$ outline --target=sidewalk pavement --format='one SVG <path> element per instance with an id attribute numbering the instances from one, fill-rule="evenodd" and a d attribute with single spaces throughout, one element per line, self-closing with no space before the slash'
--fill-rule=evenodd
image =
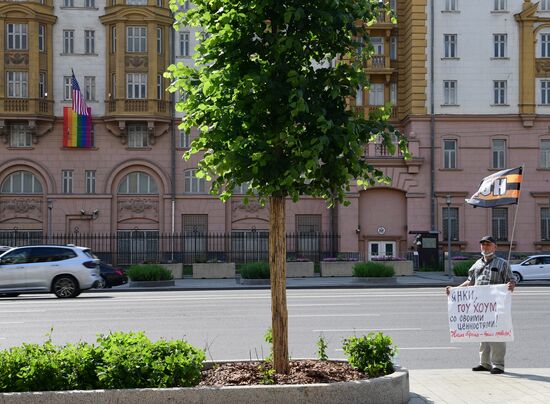
<path id="1" fill-rule="evenodd" d="M 506 369 L 506 373 L 499 375 L 492 375 L 487 372 L 473 372 L 469 369 L 425 369 L 409 370 L 410 384 L 410 399 L 408 404 L 509 404 L 550 403 L 550 369 L 541 368 L 531 369 Z M 385 281 L 379 280 L 374 283 L 366 281 L 360 281 L 352 277 L 331 277 L 287 278 L 287 289 L 350 288 L 399 288 L 455 286 L 463 282 L 465 278 L 449 278 L 446 274 L 439 272 L 416 272 L 412 275 L 397 277 Z M 213 290 L 266 289 L 270 287 L 268 281 L 263 285 L 242 285 L 238 277 L 234 279 L 194 279 L 190 278 L 176 279 L 174 286 L 141 288 L 132 287 L 128 284 L 103 290 L 107 292 L 177 290 Z M 550 286 L 550 281 L 527 281 L 521 283 L 519 287 L 534 286 Z"/>

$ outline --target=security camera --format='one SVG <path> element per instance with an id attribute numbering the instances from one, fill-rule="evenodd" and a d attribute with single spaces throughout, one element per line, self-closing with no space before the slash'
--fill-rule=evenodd
<path id="1" fill-rule="evenodd" d="M 85 215 L 86 213 L 84 209 L 81 209 L 80 212 L 81 215 Z"/>

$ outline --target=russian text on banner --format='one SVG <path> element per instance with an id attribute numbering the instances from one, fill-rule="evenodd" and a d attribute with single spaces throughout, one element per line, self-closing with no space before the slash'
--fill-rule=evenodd
<path id="1" fill-rule="evenodd" d="M 513 331 L 511 313 L 511 293 L 505 283 L 501 285 L 491 285 L 451 288 L 448 297 L 448 304 L 449 326 L 451 342 L 486 342 L 513 341 Z"/>

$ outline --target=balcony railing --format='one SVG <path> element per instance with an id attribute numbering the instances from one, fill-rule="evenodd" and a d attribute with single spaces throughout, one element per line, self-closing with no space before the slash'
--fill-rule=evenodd
<path id="1" fill-rule="evenodd" d="M 1 98 L 1 107 L 0 112 L 7 113 L 11 113 L 26 114 L 30 115 L 35 114 L 40 114 L 49 115 L 53 114 L 53 101 L 42 98 L 31 99 L 29 98 Z"/>
<path id="2" fill-rule="evenodd" d="M 108 113 L 144 113 L 148 112 L 152 113 L 156 112 L 166 114 L 170 112 L 171 103 L 168 101 L 160 100 L 138 99 L 119 99 L 115 100 L 111 99 L 106 101 Z"/>

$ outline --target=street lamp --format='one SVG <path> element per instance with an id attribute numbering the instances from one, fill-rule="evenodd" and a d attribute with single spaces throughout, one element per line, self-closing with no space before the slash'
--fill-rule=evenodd
<path id="1" fill-rule="evenodd" d="M 448 249 L 447 253 L 448 261 L 448 277 L 451 278 L 452 274 L 451 250 L 451 214 L 450 210 L 451 200 L 451 195 L 447 193 L 446 197 L 447 213 L 447 227 Z"/>

